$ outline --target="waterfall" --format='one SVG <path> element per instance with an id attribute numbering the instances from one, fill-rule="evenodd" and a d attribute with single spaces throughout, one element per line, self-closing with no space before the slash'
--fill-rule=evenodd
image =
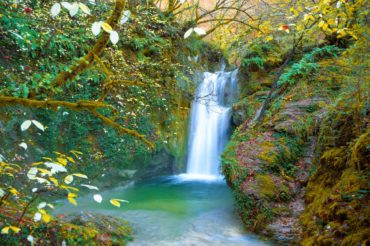
<path id="1" fill-rule="evenodd" d="M 219 170 L 220 162 L 220 156 L 227 142 L 231 113 L 231 102 L 235 98 L 237 70 L 230 72 L 226 72 L 222 70 L 215 73 L 204 72 L 203 80 L 197 89 L 195 98 L 192 103 L 189 142 L 189 151 L 187 163 L 187 175 L 191 177 L 197 178 L 218 177 L 220 174 Z"/>

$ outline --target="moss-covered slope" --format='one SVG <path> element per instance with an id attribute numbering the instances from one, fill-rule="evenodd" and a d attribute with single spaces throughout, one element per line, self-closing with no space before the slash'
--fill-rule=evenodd
<path id="1" fill-rule="evenodd" d="M 366 241 L 368 233 L 368 203 L 369 199 L 368 174 L 369 137 L 367 110 L 364 100 L 367 94 L 368 83 L 357 84 L 352 79 L 357 76 L 351 68 L 343 66 L 352 59 L 352 55 L 344 54 L 335 47 L 322 46 L 296 56 L 280 78 L 280 82 L 285 79 L 287 86 L 274 97 L 261 122 L 255 123 L 252 119 L 257 113 L 268 94 L 279 64 L 257 62 L 256 58 L 248 57 L 248 62 L 241 69 L 241 77 L 242 92 L 240 101 L 234 105 L 234 123 L 239 124 L 223 154 L 222 161 L 222 168 L 229 186 L 233 189 L 236 205 L 247 230 L 251 230 L 270 237 L 282 244 L 325 245 L 355 245 Z M 276 52 L 271 49 L 260 56 L 262 60 L 268 60 L 266 56 L 277 57 Z"/>

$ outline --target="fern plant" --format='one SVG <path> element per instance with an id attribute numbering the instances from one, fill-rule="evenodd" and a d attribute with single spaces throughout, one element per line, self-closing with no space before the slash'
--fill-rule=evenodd
<path id="1" fill-rule="evenodd" d="M 337 57 L 341 51 L 341 49 L 335 46 L 326 46 L 314 49 L 312 52 L 305 55 L 303 57 L 299 62 L 295 63 L 279 78 L 278 85 L 280 86 L 286 84 L 292 85 L 297 79 L 308 78 L 312 74 L 318 70 L 320 66 L 317 62 L 323 58 L 332 57 Z"/>
<path id="2" fill-rule="evenodd" d="M 281 52 L 280 48 L 276 43 L 268 42 L 262 42 L 264 43 L 252 44 L 248 47 L 248 48 L 247 52 L 242 62 L 242 66 L 243 66 L 251 70 L 262 70 L 270 67 L 274 67 L 271 65 L 279 63 L 281 60 Z"/>

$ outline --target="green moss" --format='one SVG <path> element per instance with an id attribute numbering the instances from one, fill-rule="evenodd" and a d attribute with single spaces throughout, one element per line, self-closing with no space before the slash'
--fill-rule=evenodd
<path id="1" fill-rule="evenodd" d="M 133 232 L 127 221 L 119 218 L 115 218 L 110 216 L 100 215 L 94 215 L 90 214 L 88 215 L 84 215 L 78 216 L 72 219 L 70 223 L 80 226 L 84 230 L 90 230 L 94 232 L 93 236 L 89 236 L 91 241 L 93 241 L 89 243 L 103 244 L 118 245 L 124 245 L 133 239 L 132 234 Z M 67 238 L 74 239 L 69 234 L 64 236 Z"/>
<path id="2" fill-rule="evenodd" d="M 364 130 L 357 136 L 353 129 L 354 123 L 350 124 L 354 119 L 354 112 L 348 113 L 341 111 L 333 111 L 328 114 L 328 118 L 324 121 L 321 130 L 317 151 L 319 156 L 316 163 L 317 169 L 310 179 L 307 186 L 306 201 L 307 207 L 301 217 L 301 222 L 304 228 L 302 245 L 367 245 L 369 232 L 367 219 L 370 215 L 370 209 L 366 204 L 369 198 L 369 188 L 368 184 L 369 176 L 369 167 L 366 163 L 369 156 L 369 128 Z"/>
<path id="3" fill-rule="evenodd" d="M 231 187 L 235 187 L 236 189 L 240 189 L 240 185 L 244 180 L 243 178 L 248 175 L 248 171 L 246 168 L 239 165 L 236 155 L 236 149 L 240 142 L 246 141 L 251 137 L 247 132 L 241 133 L 240 128 L 237 128 L 234 132 L 221 157 L 221 164 L 222 172 L 225 176 L 228 183 Z"/>
<path id="4" fill-rule="evenodd" d="M 273 180 L 270 175 L 264 174 L 266 175 L 261 174 L 257 174 L 259 175 L 256 175 L 256 179 L 259 193 L 263 195 L 262 196 L 271 198 L 272 197 L 276 195 L 277 189 L 277 188 Z"/>
<path id="5" fill-rule="evenodd" d="M 308 138 L 314 134 L 314 131 L 316 127 L 316 124 L 315 117 L 310 114 L 307 114 L 302 117 L 299 117 L 292 125 L 292 129 L 295 134 L 304 140 L 308 141 Z"/>
<path id="6" fill-rule="evenodd" d="M 350 158 L 349 163 L 350 166 L 359 170 L 363 169 L 366 164 L 367 161 L 369 156 L 368 151 L 369 153 L 370 143 L 370 131 L 366 131 L 368 132 L 363 133 L 356 141 L 352 148 L 351 149 L 351 154 Z"/>
<path id="7" fill-rule="evenodd" d="M 346 160 L 346 154 L 344 153 L 342 153 L 346 150 L 342 148 L 333 148 L 331 149 L 326 151 L 322 154 L 321 159 L 322 161 L 335 168 L 342 168 L 344 164 L 345 166 Z"/>
<path id="8" fill-rule="evenodd" d="M 259 154 L 259 158 L 265 162 L 265 169 L 266 169 L 276 174 L 281 175 L 285 177 L 286 175 L 293 176 L 297 170 L 295 163 L 302 154 L 302 140 L 298 137 L 293 137 L 289 135 L 278 133 L 274 134 L 276 140 L 272 142 L 263 142 L 264 150 Z"/>

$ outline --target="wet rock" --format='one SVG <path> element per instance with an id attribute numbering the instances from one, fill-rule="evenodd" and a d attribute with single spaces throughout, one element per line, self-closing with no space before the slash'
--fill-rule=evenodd
<path id="1" fill-rule="evenodd" d="M 134 170 L 126 169 L 125 170 L 121 170 L 119 171 L 119 175 L 125 178 L 131 179 L 132 178 L 133 178 L 137 171 L 138 170 Z"/>
<path id="2" fill-rule="evenodd" d="M 264 98 L 266 97 L 269 92 L 270 91 L 259 91 L 248 97 L 247 98 L 233 105 L 232 110 L 232 118 L 234 125 L 238 126 L 240 125 L 248 119 L 253 116 L 260 107 Z"/>
<path id="3" fill-rule="evenodd" d="M 282 132 L 286 132 L 290 134 L 296 134 L 297 132 L 296 126 L 297 122 L 308 114 L 317 111 L 319 108 L 319 103 L 324 101 L 324 99 L 319 97 L 313 97 L 315 98 L 306 99 L 293 102 L 286 104 L 283 109 L 279 111 L 279 112 L 274 118 L 272 124 L 275 131 Z M 322 119 L 322 114 L 317 114 L 312 122 L 312 124 Z"/>
<path id="4" fill-rule="evenodd" d="M 146 163 L 139 169 L 138 169 L 134 176 L 136 180 L 137 179 L 143 180 L 157 176 L 161 176 L 166 175 L 173 174 L 173 168 L 175 163 L 175 157 L 163 149 L 163 150 L 157 152 L 153 154 L 149 160 L 144 160 L 138 156 L 134 163 Z"/>

